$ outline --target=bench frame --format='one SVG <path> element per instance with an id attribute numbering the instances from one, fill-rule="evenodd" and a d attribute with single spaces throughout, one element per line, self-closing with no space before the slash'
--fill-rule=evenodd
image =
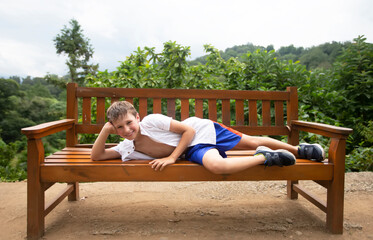
<path id="1" fill-rule="evenodd" d="M 69 201 L 79 201 L 79 182 L 118 181 L 242 181 L 287 180 L 287 196 L 291 199 L 298 199 L 298 193 L 326 213 L 326 227 L 334 234 L 343 234 L 345 155 L 346 140 L 352 129 L 301 121 L 298 120 L 298 96 L 296 87 L 288 87 L 286 91 L 197 90 L 167 89 L 88 88 L 79 86 L 75 83 L 68 83 L 67 88 L 67 119 L 56 121 L 22 129 L 22 133 L 28 137 L 27 222 L 27 239 L 37 239 L 44 235 L 44 218 L 67 196 Z M 78 144 L 78 133 L 99 133 L 105 122 L 106 100 L 117 101 L 123 99 L 136 103 L 141 118 L 150 112 L 161 113 L 167 108 L 167 115 L 173 117 L 177 116 L 182 120 L 189 117 L 190 109 L 194 109 L 195 116 L 204 117 L 208 105 L 208 118 L 215 121 L 220 120 L 226 125 L 249 135 L 287 135 L 289 144 L 299 145 L 299 130 L 330 137 L 328 159 L 321 163 L 298 159 L 296 165 L 282 168 L 276 167 L 266 168 L 260 165 L 235 174 L 225 174 L 219 175 L 210 173 L 202 166 L 183 160 L 168 166 L 161 172 L 155 172 L 144 160 L 134 160 L 122 163 L 119 159 L 95 162 L 90 159 L 90 149 L 92 145 Z M 66 149 L 45 158 L 42 137 L 66 130 Z M 311 194 L 299 184 L 299 180 L 311 180 L 328 189 L 326 202 Z M 45 193 L 55 182 L 67 182 L 67 187 L 50 203 L 45 204 Z M 251 155 L 252 151 L 231 151 L 227 155 L 244 156 Z M 261 118 L 258 119 L 258 102 L 261 102 Z M 180 101 L 180 110 L 175 110 L 176 101 Z M 95 105 L 96 115 L 92 117 L 92 105 Z M 153 103 L 148 105 L 148 99 L 152 99 Z M 232 115 L 236 118 L 232 122 Z M 97 122 L 92 123 L 95 117 Z M 148 109 L 152 104 L 153 109 Z M 82 113 L 78 112 L 82 107 Z"/>

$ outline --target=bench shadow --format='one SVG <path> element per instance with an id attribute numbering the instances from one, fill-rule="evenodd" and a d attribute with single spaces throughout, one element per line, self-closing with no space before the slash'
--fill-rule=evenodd
<path id="1" fill-rule="evenodd" d="M 98 236 L 117 236 L 133 238 L 152 236 L 166 236 L 175 237 L 186 236 L 192 238 L 198 238 L 202 236 L 214 238 L 222 238 L 230 236 L 244 237 L 249 236 L 263 236 L 273 233 L 277 233 L 284 237 L 292 236 L 297 232 L 318 232 L 326 237 L 330 234 L 325 228 L 325 218 L 324 213 L 315 207 L 306 205 L 306 200 L 292 200 L 284 198 L 271 198 L 261 202 L 249 200 L 243 203 L 227 202 L 211 200 L 198 201 L 198 203 L 189 203 L 183 204 L 178 201 L 167 200 L 167 204 L 150 200 L 130 203 L 97 202 L 94 198 L 73 202 L 64 201 L 47 219 L 45 236 L 52 239 L 56 236 L 67 235 L 70 239 L 74 239 Z"/>

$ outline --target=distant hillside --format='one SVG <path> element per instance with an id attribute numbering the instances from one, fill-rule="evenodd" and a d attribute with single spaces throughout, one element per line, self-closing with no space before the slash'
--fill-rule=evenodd
<path id="1" fill-rule="evenodd" d="M 334 41 L 331 43 L 326 43 L 308 48 L 300 47 L 296 47 L 293 45 L 282 47 L 276 51 L 276 55 L 277 55 L 279 59 L 284 60 L 300 61 L 301 64 L 306 65 L 307 69 L 309 70 L 317 68 L 330 68 L 335 60 L 341 53 L 343 48 L 345 48 L 352 43 L 348 42 L 341 43 Z M 249 52 L 253 52 L 257 50 L 257 49 L 269 51 L 275 50 L 274 49 L 273 45 L 268 45 L 267 47 L 254 45 L 251 43 L 247 44 L 228 48 L 224 51 L 220 51 L 221 57 L 226 60 L 230 58 L 240 58 Z M 206 56 L 202 56 L 190 62 L 190 64 L 195 65 L 199 63 L 204 64 L 206 63 Z"/>

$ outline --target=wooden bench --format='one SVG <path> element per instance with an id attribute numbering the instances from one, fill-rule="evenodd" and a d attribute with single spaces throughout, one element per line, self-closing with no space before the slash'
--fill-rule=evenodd
<path id="1" fill-rule="evenodd" d="M 22 133 L 28 137 L 27 221 L 27 235 L 29 239 L 36 239 L 44 235 L 44 220 L 46 215 L 66 197 L 71 201 L 79 200 L 79 182 L 118 181 L 244 181 L 287 180 L 287 194 L 290 199 L 297 199 L 299 193 L 326 213 L 326 226 L 333 233 L 341 234 L 343 229 L 345 153 L 346 138 L 353 130 L 328 125 L 298 121 L 298 96 L 296 87 L 288 87 L 286 91 L 247 91 L 225 90 L 143 89 L 100 88 L 78 87 L 76 83 L 68 83 L 67 88 L 67 119 L 56 121 L 22 129 Z M 78 144 L 79 134 L 92 134 L 99 133 L 105 121 L 105 114 L 110 102 L 126 99 L 135 104 L 141 117 L 151 113 L 162 113 L 182 121 L 190 115 L 221 122 L 248 135 L 286 135 L 289 143 L 296 146 L 299 142 L 299 131 L 306 131 L 331 138 L 327 160 L 320 162 L 298 159 L 296 165 L 281 168 L 257 166 L 235 174 L 216 175 L 209 172 L 202 166 L 183 160 L 167 167 L 161 172 L 152 170 L 147 161 L 137 160 L 122 162 L 118 159 L 96 162 L 91 160 L 90 155 L 91 144 Z M 42 138 L 66 129 L 66 147 L 50 156 L 45 157 Z M 313 180 L 327 189 L 327 199 L 325 203 L 302 188 L 298 182 L 300 180 Z M 56 182 L 67 182 L 67 188 L 50 203 L 45 203 L 45 191 Z M 250 155 L 254 151 L 231 151 L 227 155 Z"/>

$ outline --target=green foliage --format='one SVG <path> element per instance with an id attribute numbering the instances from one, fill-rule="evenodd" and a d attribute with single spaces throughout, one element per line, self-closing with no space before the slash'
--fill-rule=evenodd
<path id="1" fill-rule="evenodd" d="M 22 143 L 18 141 L 13 143 L 7 144 L 0 138 L 0 182 L 3 181 L 16 181 L 26 179 L 27 175 L 26 171 L 27 169 L 25 158 L 24 158 L 20 161 L 15 161 L 13 160 L 17 157 L 17 153 L 21 147 Z"/>
<path id="2" fill-rule="evenodd" d="M 164 45 L 164 49 L 162 54 L 157 58 L 159 65 L 160 76 L 164 78 L 166 88 L 179 88 L 185 84 L 185 80 L 187 73 L 188 68 L 187 57 L 190 56 L 190 47 L 183 47 L 175 42 L 166 42 Z"/>
<path id="3" fill-rule="evenodd" d="M 26 137 L 21 134 L 21 128 L 31 126 L 37 124 L 60 119 L 65 116 L 65 97 L 62 102 L 57 99 L 64 95 L 65 90 L 57 88 L 52 85 L 47 83 L 45 79 L 28 77 L 23 79 L 15 77 L 11 79 L 0 79 L 0 101 L 1 105 L 0 114 L 0 175 L 1 181 L 11 181 L 22 180 L 26 178 L 27 163 L 26 146 Z M 49 154 L 61 148 L 65 145 L 64 134 L 55 134 L 44 139 L 45 154 Z"/>
<path id="4" fill-rule="evenodd" d="M 188 71 L 188 66 L 187 57 L 190 56 L 190 48 L 181 46 L 175 42 L 168 41 L 164 45 L 164 49 L 162 53 L 158 54 L 154 53 L 154 48 L 145 47 L 144 49 L 139 48 L 124 61 L 120 65 L 117 70 L 110 73 L 107 71 L 98 72 L 97 76 L 91 75 L 86 78 L 88 86 L 115 87 L 140 88 L 182 88 L 186 86 Z"/>
<path id="5" fill-rule="evenodd" d="M 88 63 L 92 57 L 94 52 L 93 48 L 89 42 L 89 39 L 84 37 L 81 27 L 78 22 L 73 18 L 70 22 L 70 29 L 66 25 L 61 31 L 61 33 L 56 36 L 54 40 L 56 49 L 58 54 L 67 54 L 68 56 L 67 64 L 72 82 L 76 82 L 80 84 L 80 85 L 84 85 L 84 79 L 86 75 L 91 74 L 95 74 L 98 68 L 98 64 L 94 65 Z M 57 81 L 59 79 L 51 78 L 50 81 Z"/>
<path id="6" fill-rule="evenodd" d="M 373 171 L 373 147 L 359 147 L 355 149 L 346 157 L 346 171 Z"/>
<path id="7" fill-rule="evenodd" d="M 4 119 L 5 116 L 7 112 L 15 107 L 15 103 L 12 101 L 14 97 L 19 95 L 19 85 L 16 81 L 9 79 L 0 79 L 0 107 L 1 105 L 0 112 L 0 119 Z"/>
<path id="8" fill-rule="evenodd" d="M 346 126 L 354 128 L 356 130 L 352 136 L 353 145 L 356 145 L 362 142 L 366 142 L 365 138 L 362 134 L 362 126 L 368 126 L 368 121 L 373 120 L 373 44 L 366 43 L 366 38 L 360 36 L 354 40 L 354 42 L 344 49 L 341 56 L 337 60 L 334 65 L 334 81 L 332 82 L 332 86 L 338 93 L 341 97 L 334 107 L 334 117 Z"/>
<path id="9" fill-rule="evenodd" d="M 372 121 L 368 121 L 367 125 L 358 124 L 357 129 L 358 133 L 362 136 L 364 140 L 360 142 L 360 146 L 356 147 L 346 158 L 346 171 L 373 171 L 373 119 Z M 367 146 L 369 147 L 362 147 Z"/>
<path id="10" fill-rule="evenodd" d="M 22 81 L 21 86 L 13 80 L 5 79 L 0 79 L 0 98 L 1 106 L 3 106 L 0 111 L 0 137 L 7 143 L 13 142 L 22 139 L 21 128 L 26 127 L 45 122 L 61 119 L 65 114 L 65 101 L 58 101 L 51 93 L 49 89 L 53 89 L 53 94 L 61 94 L 62 92 L 57 90 L 51 85 L 44 80 L 42 81 L 38 78 L 32 79 L 28 77 Z"/>

